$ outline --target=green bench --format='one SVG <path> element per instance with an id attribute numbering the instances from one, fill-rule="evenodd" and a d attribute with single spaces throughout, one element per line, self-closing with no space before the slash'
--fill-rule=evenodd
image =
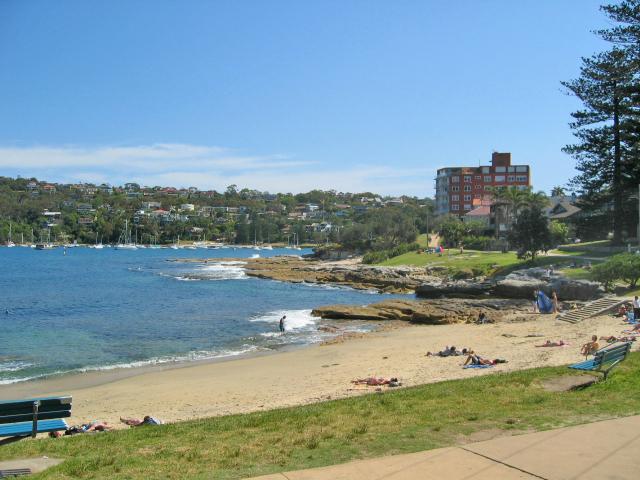
<path id="1" fill-rule="evenodd" d="M 608 374 L 614 367 L 625 359 L 631 348 L 631 342 L 626 342 L 605 347 L 594 353 L 593 359 L 578 363 L 570 366 L 572 369 L 602 373 L 605 379 L 607 378 Z"/>
<path id="2" fill-rule="evenodd" d="M 30 436 L 35 437 L 37 433 L 43 433 L 66 430 L 68 426 L 64 419 L 71 416 L 72 396 L 63 396 L 20 400 L 0 401 L 0 437 L 10 437 L 2 440 L 0 444 Z"/>

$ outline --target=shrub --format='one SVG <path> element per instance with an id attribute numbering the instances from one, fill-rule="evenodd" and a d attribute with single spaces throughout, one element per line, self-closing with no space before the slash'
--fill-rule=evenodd
<path id="1" fill-rule="evenodd" d="M 635 287 L 640 277 L 640 256 L 628 253 L 624 253 L 613 256 L 603 263 L 593 267 L 591 274 L 592 279 L 603 284 L 605 289 L 609 289 L 617 280 L 622 280 L 628 283 L 631 288 Z"/>
<path id="2" fill-rule="evenodd" d="M 476 250 L 488 250 L 490 246 L 494 239 L 492 237 L 484 236 L 479 236 L 471 235 L 463 238 L 462 242 L 465 248 Z"/>

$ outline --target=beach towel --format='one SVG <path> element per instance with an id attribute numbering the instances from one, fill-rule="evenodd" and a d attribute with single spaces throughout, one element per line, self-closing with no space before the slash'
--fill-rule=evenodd
<path id="1" fill-rule="evenodd" d="M 493 367 L 493 365 L 475 364 L 470 364 L 462 367 L 464 368 L 462 369 L 475 368 L 489 368 Z"/>
<path id="2" fill-rule="evenodd" d="M 536 302 L 540 313 L 551 313 L 553 310 L 553 304 L 551 300 L 542 291 L 538 291 L 538 296 Z"/>

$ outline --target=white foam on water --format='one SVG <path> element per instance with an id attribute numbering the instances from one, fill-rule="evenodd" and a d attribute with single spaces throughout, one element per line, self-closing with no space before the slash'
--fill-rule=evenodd
<path id="1" fill-rule="evenodd" d="M 253 259 L 260 258 L 260 254 L 254 254 L 249 257 Z"/>
<path id="2" fill-rule="evenodd" d="M 13 372 L 18 371 L 34 366 L 34 364 L 32 363 L 21 361 L 15 360 L 17 361 L 12 361 L 0 362 L 0 372 Z"/>
<path id="3" fill-rule="evenodd" d="M 91 366 L 63 371 L 55 371 L 29 377 L 15 378 L 0 380 L 0 385 L 6 385 L 45 378 L 64 374 L 79 373 L 85 373 L 95 371 L 108 371 L 118 369 L 138 368 L 143 367 L 171 363 L 208 360 L 237 356 L 258 350 L 258 346 L 246 344 L 237 349 L 233 350 L 227 349 L 212 351 L 198 351 L 190 352 L 184 355 L 156 357 L 145 360 L 131 362 L 97 366 Z"/>
<path id="4" fill-rule="evenodd" d="M 273 324 L 278 324 L 281 317 L 286 316 L 284 323 L 285 325 L 285 331 L 295 331 L 315 329 L 317 318 L 311 315 L 312 310 L 308 309 L 302 310 L 284 310 L 274 311 L 249 319 L 253 322 L 263 322 Z"/>

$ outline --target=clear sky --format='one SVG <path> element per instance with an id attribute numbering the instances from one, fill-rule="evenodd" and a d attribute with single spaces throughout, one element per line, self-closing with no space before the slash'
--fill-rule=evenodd
<path id="1" fill-rule="evenodd" d="M 0 176 L 33 176 L 54 181 L 124 182 L 223 189 L 230 184 L 262 190 L 296 192 L 317 188 L 356 191 L 372 190 L 384 194 L 433 195 L 436 168 L 489 162 L 492 150 L 512 152 L 514 162 L 532 165 L 534 188 L 549 191 L 552 186 L 565 183 L 573 174 L 574 161 L 559 149 L 573 139 L 567 124 L 578 102 L 564 93 L 559 82 L 577 76 L 581 58 L 606 47 L 591 31 L 608 24 L 596 0 L 419 0 L 255 1 L 70 0 L 48 1 L 1 0 L 0 5 Z"/>

